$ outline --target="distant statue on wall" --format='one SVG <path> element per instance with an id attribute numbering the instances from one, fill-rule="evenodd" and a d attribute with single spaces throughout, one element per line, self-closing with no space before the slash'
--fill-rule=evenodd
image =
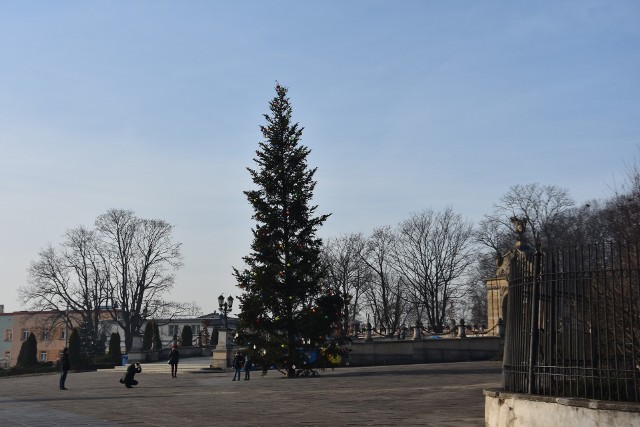
<path id="1" fill-rule="evenodd" d="M 519 218 L 514 216 L 510 218 L 510 220 L 514 227 L 514 230 L 516 234 L 516 240 L 515 247 L 518 251 L 526 253 L 531 253 L 535 252 L 535 248 L 528 242 L 525 235 L 528 218 Z"/>
<path id="2" fill-rule="evenodd" d="M 515 216 L 514 216 L 510 218 L 511 223 L 514 225 L 514 229 L 517 235 L 518 240 L 522 240 L 524 238 L 524 234 L 526 230 L 527 219 L 526 217 L 521 219 Z"/>

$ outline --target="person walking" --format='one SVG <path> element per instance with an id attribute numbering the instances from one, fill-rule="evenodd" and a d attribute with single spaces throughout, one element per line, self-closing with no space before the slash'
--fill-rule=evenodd
<path id="1" fill-rule="evenodd" d="M 249 355 L 248 354 L 245 358 L 244 364 L 245 376 L 244 380 L 250 380 L 250 374 L 252 366 L 252 363 Z"/>
<path id="2" fill-rule="evenodd" d="M 172 378 L 177 378 L 177 371 L 179 360 L 179 352 L 176 345 L 174 345 L 170 353 L 169 358 L 169 362 L 168 362 L 171 366 L 171 370 Z"/>
<path id="3" fill-rule="evenodd" d="M 232 366 L 234 369 L 234 376 L 232 380 L 232 381 L 236 381 L 236 375 L 238 380 L 238 382 L 241 378 L 241 372 L 243 360 L 243 358 L 239 352 L 236 352 L 236 353 L 232 362 Z"/>
<path id="4" fill-rule="evenodd" d="M 63 350 L 60 361 L 61 373 L 59 384 L 60 390 L 67 390 L 65 384 L 68 372 L 70 368 L 70 362 L 68 353 L 68 349 L 66 346 Z"/>

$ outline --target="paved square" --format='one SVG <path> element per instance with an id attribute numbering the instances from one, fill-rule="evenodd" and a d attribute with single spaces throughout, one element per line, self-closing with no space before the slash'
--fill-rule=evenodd
<path id="1" fill-rule="evenodd" d="M 58 375 L 48 375 L 0 378 L 0 422 L 5 425 L 49 426 L 54 425 L 93 425 L 97 426 L 136 425 L 161 426 L 191 425 L 206 426 L 409 426 L 416 425 L 439 426 L 484 426 L 484 400 L 482 389 L 500 387 L 501 362 L 486 362 L 364 367 L 348 367 L 325 371 L 320 377 L 287 379 L 274 370 L 264 377 L 253 371 L 251 381 L 231 382 L 232 372 L 178 373 L 178 378 L 172 379 L 169 373 L 140 373 L 136 377 L 141 383 L 131 390 L 118 383 L 121 374 L 110 370 L 68 374 L 67 391 L 58 390 Z"/>

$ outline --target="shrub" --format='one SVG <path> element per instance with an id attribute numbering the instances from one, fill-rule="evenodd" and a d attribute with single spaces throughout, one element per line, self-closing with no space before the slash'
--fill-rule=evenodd
<path id="1" fill-rule="evenodd" d="M 121 361 L 118 359 L 118 363 L 114 363 L 114 361 L 110 355 L 106 354 L 100 356 L 94 357 L 91 364 L 93 369 L 109 369 L 114 368 L 115 365 L 120 365 Z"/>
<path id="2" fill-rule="evenodd" d="M 16 366 L 8 369 L 0 369 L 0 377 L 1 377 L 30 374 L 36 374 L 54 372 L 58 371 L 59 369 L 52 361 L 50 365 L 46 364 L 39 364 L 35 366 L 29 367 L 20 367 Z"/>
<path id="3" fill-rule="evenodd" d="M 108 356 L 115 366 L 121 364 L 121 359 L 122 355 L 121 350 L 121 338 L 118 332 L 115 332 L 111 334 L 109 342 Z"/>
<path id="4" fill-rule="evenodd" d="M 68 351 L 70 364 L 72 369 L 83 369 L 88 365 L 88 361 L 82 357 L 81 348 L 81 342 L 79 332 L 77 328 L 74 328 L 69 338 L 68 345 Z"/>
<path id="5" fill-rule="evenodd" d="M 192 346 L 193 340 L 193 335 L 191 327 L 189 325 L 185 325 L 182 330 L 182 346 Z"/>
<path id="6" fill-rule="evenodd" d="M 162 341 L 160 338 L 159 326 L 157 321 L 153 321 L 154 325 L 153 334 L 153 340 L 155 344 L 155 349 L 159 351 L 162 347 Z"/>
<path id="7" fill-rule="evenodd" d="M 150 350 L 152 346 L 153 334 L 153 320 L 151 320 L 146 323 L 143 336 L 142 346 L 142 350 Z"/>
<path id="8" fill-rule="evenodd" d="M 16 366 L 23 368 L 29 368 L 37 366 L 38 362 L 37 357 L 37 341 L 34 334 L 30 332 L 28 339 L 22 343 Z"/>

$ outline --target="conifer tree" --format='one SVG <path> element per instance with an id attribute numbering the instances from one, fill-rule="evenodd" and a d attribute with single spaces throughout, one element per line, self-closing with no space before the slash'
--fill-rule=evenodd
<path id="1" fill-rule="evenodd" d="M 22 343 L 20 351 L 18 357 L 17 362 L 17 366 L 22 367 L 32 367 L 36 366 L 38 362 L 37 355 L 37 341 L 35 336 L 32 331 L 26 340 Z"/>
<path id="2" fill-rule="evenodd" d="M 322 271 L 319 257 L 322 241 L 315 234 L 330 215 L 316 215 L 317 206 L 311 204 L 315 186 L 314 175 L 317 169 L 308 167 L 307 160 L 310 150 L 300 143 L 303 128 L 292 122 L 292 110 L 286 88 L 276 83 L 276 95 L 269 103 L 270 113 L 264 115 L 267 124 L 260 127 L 265 140 L 260 143 L 254 159 L 257 169 L 247 168 L 257 189 L 244 192 L 254 211 L 253 218 L 256 222 L 250 254 L 242 258 L 247 266 L 242 270 L 234 269 L 234 274 L 243 293 L 240 298 L 241 307 L 238 342 L 250 351 L 255 364 L 283 366 L 289 378 L 306 367 L 305 347 L 321 347 L 331 333 L 333 326 L 340 316 L 341 298 L 331 290 L 321 287 Z"/>
<path id="3" fill-rule="evenodd" d="M 154 329 L 153 331 L 153 320 L 151 320 L 146 323 L 143 336 L 142 346 L 142 350 L 150 350 L 152 346 Z"/>
<path id="4" fill-rule="evenodd" d="M 160 350 L 162 347 L 162 341 L 160 337 L 159 326 L 157 321 L 153 319 L 153 342 L 155 345 L 155 350 Z"/>
<path id="5" fill-rule="evenodd" d="M 190 325 L 185 325 L 182 330 L 181 338 L 182 340 L 182 346 L 192 346 L 193 342 L 193 334 L 192 329 Z"/>
<path id="6" fill-rule="evenodd" d="M 88 361 L 96 357 L 105 355 L 105 346 L 106 336 L 95 329 L 92 317 L 90 315 L 86 315 L 78 330 L 80 345 L 80 351 L 82 358 Z"/>
<path id="7" fill-rule="evenodd" d="M 80 335 L 78 329 L 75 327 L 69 337 L 68 346 L 68 351 L 70 364 L 72 369 L 81 369 L 85 367 L 86 361 L 82 354 L 81 341 Z"/>
<path id="8" fill-rule="evenodd" d="M 110 337 L 109 343 L 108 354 L 115 365 L 120 365 L 122 356 L 121 349 L 121 338 L 119 332 L 113 332 Z"/>

